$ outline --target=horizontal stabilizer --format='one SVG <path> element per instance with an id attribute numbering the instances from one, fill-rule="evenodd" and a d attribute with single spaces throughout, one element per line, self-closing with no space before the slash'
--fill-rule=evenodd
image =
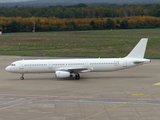
<path id="1" fill-rule="evenodd" d="M 134 64 L 138 64 L 151 62 L 151 60 L 147 59 L 140 59 L 142 60 L 138 60 L 134 61 Z"/>

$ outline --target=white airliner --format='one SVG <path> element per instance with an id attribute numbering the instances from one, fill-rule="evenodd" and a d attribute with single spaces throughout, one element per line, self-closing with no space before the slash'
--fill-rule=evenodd
<path id="1" fill-rule="evenodd" d="M 80 79 L 80 77 L 79 73 L 90 72 L 106 72 L 120 70 L 132 67 L 137 66 L 150 62 L 150 60 L 148 59 L 144 59 L 144 55 L 145 53 L 146 47 L 148 40 L 148 38 L 142 38 L 139 42 L 134 48 L 126 57 L 122 58 L 108 58 L 80 59 L 57 59 L 31 60 L 22 60 L 13 62 L 12 64 L 7 67 L 6 66 L 6 71 L 14 73 L 19 73 L 23 75 L 19 78 L 22 80 L 24 79 L 24 74 L 31 73 L 55 73 L 55 76 L 58 78 L 66 78 L 75 76 L 75 79 Z"/>

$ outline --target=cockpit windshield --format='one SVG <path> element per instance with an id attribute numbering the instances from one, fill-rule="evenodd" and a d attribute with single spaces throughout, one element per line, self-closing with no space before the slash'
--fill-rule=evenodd
<path id="1" fill-rule="evenodd" d="M 16 66 L 16 64 L 12 64 L 9 66 Z"/>

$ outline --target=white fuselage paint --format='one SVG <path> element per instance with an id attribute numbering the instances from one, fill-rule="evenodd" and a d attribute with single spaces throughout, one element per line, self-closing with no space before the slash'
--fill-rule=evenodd
<path id="1" fill-rule="evenodd" d="M 6 67 L 6 71 L 16 73 L 21 73 L 22 75 L 23 76 L 19 79 L 24 79 L 24 74 L 29 73 L 55 73 L 57 78 L 61 78 L 72 77 L 74 73 L 76 79 L 80 79 L 80 77 L 79 73 L 84 72 L 106 72 L 119 70 L 128 68 L 144 64 L 150 62 L 150 60 L 148 59 L 144 59 L 144 56 L 146 47 L 148 40 L 148 38 L 142 38 L 138 43 L 126 57 L 122 58 L 109 58 L 85 59 L 55 59 L 35 60 L 22 60 L 14 62 L 10 65 L 11 66 Z"/>
<path id="2" fill-rule="evenodd" d="M 119 58 L 99 58 L 97 59 L 54 59 L 36 60 L 22 60 L 14 62 L 9 66 L 6 69 L 7 71 L 15 73 L 53 73 L 56 71 L 61 70 L 61 68 L 65 69 L 66 68 L 87 68 L 87 70 L 83 70 L 79 72 L 106 72 L 118 70 L 124 69 L 147 63 L 151 61 L 147 59 L 143 59 L 143 63 L 136 64 L 135 61 L 141 61 L 138 59 Z"/>

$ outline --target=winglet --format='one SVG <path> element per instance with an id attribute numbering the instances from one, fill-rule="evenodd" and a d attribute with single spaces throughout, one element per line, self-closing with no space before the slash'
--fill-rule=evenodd
<path id="1" fill-rule="evenodd" d="M 148 40 L 148 38 L 142 38 L 138 43 L 133 49 L 126 57 L 127 58 L 136 58 L 143 59 L 144 57 L 145 52 Z"/>

